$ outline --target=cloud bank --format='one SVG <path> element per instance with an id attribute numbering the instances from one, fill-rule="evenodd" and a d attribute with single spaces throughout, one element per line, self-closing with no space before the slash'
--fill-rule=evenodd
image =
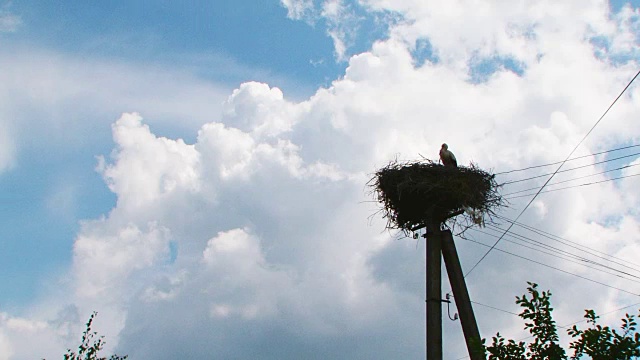
<path id="1" fill-rule="evenodd" d="M 123 113 L 112 126 L 114 151 L 100 160 L 98 169 L 118 204 L 104 217 L 84 222 L 75 240 L 68 296 L 51 296 L 39 310 L 22 317 L 0 314 L 0 359 L 22 359 L 59 354 L 79 316 L 96 309 L 111 349 L 135 359 L 218 358 L 296 359 L 301 358 L 419 358 L 424 356 L 424 245 L 386 233 L 365 186 L 371 173 L 394 158 L 436 157 L 441 143 L 447 142 L 462 165 L 472 161 L 485 169 L 505 170 L 563 160 L 636 71 L 636 10 L 627 7 L 613 15 L 605 1 L 524 2 L 508 3 L 453 1 L 442 4 L 419 1 L 368 0 L 355 3 L 370 12 L 398 13 L 404 18 L 368 51 L 350 57 L 344 75 L 302 102 L 289 101 L 282 91 L 265 83 L 246 82 L 233 91 L 213 119 L 200 127 L 192 143 L 157 135 L 139 113 Z M 571 190 L 540 196 L 520 221 L 589 247 L 630 260 L 639 257 L 637 180 L 631 178 L 587 190 Z M 514 311 L 513 297 L 525 290 L 525 281 L 535 281 L 557 294 L 558 323 L 580 320 L 585 307 L 604 312 L 634 299 L 630 295 L 494 252 L 467 280 L 474 300 Z M 640 95 L 634 86 L 578 151 L 583 155 L 638 141 L 640 130 L 635 124 Z M 522 328 L 512 315 L 476 308 L 483 337 L 500 333 L 520 337 Z M 640 293 L 638 285 L 553 258 L 542 258 L 545 263 Z M 459 324 L 445 324 L 446 357 L 464 357 Z M 485 248 L 459 241 L 463 267 L 469 267 L 484 253 Z M 291 18 L 300 19 L 310 2 L 283 1 Z M 419 41 L 428 41 L 433 51 L 424 62 L 414 52 Z M 502 215 L 513 218 L 526 202 L 514 200 Z M 44 340 L 38 347 L 26 347 L 26 338 Z M 502 248 L 523 254 L 523 249 L 504 242 Z M 593 164 L 583 169 L 585 174 L 602 170 Z M 328 1 L 321 16 L 334 16 Z M 479 235 L 475 239 L 491 244 L 495 238 Z M 587 165 L 597 162 L 595 156 L 584 160 Z"/>

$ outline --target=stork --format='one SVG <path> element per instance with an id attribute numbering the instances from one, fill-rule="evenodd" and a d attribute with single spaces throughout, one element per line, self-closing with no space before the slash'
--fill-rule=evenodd
<path id="1" fill-rule="evenodd" d="M 439 155 L 443 165 L 449 167 L 457 167 L 457 161 L 454 155 L 451 151 L 448 150 L 448 145 L 445 143 L 443 143 Z"/>

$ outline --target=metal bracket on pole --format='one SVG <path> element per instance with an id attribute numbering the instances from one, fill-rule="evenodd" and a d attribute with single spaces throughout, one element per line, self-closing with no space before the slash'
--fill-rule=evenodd
<path id="1" fill-rule="evenodd" d="M 430 302 L 428 301 L 436 302 L 447 303 L 451 303 L 451 301 L 446 299 L 433 298 L 431 299 L 426 299 L 425 302 Z"/>
<path id="2" fill-rule="evenodd" d="M 453 318 L 451 315 L 450 306 L 452 302 L 450 299 L 452 297 L 448 292 L 445 299 L 431 298 L 433 299 L 426 299 L 425 302 L 436 302 L 447 303 L 447 310 L 448 316 L 451 321 L 455 321 L 458 320 L 458 314 L 456 313 L 455 312 Z"/>
<path id="3" fill-rule="evenodd" d="M 452 297 L 450 293 L 447 293 L 446 296 L 446 300 L 443 300 L 444 303 L 445 301 L 448 305 L 447 306 L 447 310 L 448 316 L 451 321 L 454 321 L 458 320 L 458 313 L 454 313 L 454 315 L 455 316 L 451 317 L 450 306 L 451 302 L 450 298 Z"/>

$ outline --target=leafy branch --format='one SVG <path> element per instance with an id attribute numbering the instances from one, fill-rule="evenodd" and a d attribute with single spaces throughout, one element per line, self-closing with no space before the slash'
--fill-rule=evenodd
<path id="1" fill-rule="evenodd" d="M 559 344 L 559 337 L 556 324 L 552 317 L 551 296 L 551 291 L 539 291 L 537 284 L 528 282 L 528 293 L 516 298 L 516 303 L 523 308 L 519 316 L 525 320 L 525 327 L 534 339 L 529 345 L 522 341 L 507 340 L 498 333 L 493 337 L 491 346 L 485 346 L 486 338 L 481 342 L 488 360 L 568 360 L 566 352 Z M 566 331 L 574 339 L 569 345 L 569 349 L 574 350 L 570 360 L 582 359 L 587 356 L 594 360 L 629 360 L 640 356 L 640 335 L 637 331 L 636 316 L 626 314 L 622 321 L 620 331 L 598 324 L 598 317 L 593 310 L 585 310 L 585 318 L 589 327 L 582 331 L 575 325 Z"/>

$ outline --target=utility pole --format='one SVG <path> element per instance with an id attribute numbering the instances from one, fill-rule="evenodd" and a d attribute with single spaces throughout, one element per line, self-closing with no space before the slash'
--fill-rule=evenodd
<path id="1" fill-rule="evenodd" d="M 426 244 L 426 354 L 428 360 L 442 360 L 442 302 L 441 279 L 441 272 L 442 234 L 440 230 L 440 223 L 432 221 L 427 223 Z"/>
<path id="2" fill-rule="evenodd" d="M 442 310 L 443 302 L 450 303 L 449 297 L 443 301 L 442 286 L 442 262 L 443 258 L 459 312 L 465 339 L 471 360 L 485 360 L 480 336 L 451 232 L 443 229 L 443 224 L 449 219 L 463 214 L 467 208 L 480 212 L 480 218 L 492 213 L 490 208 L 500 206 L 502 199 L 497 191 L 498 186 L 495 180 L 495 175 L 487 173 L 473 165 L 469 167 L 457 167 L 455 157 L 448 150 L 444 143 L 440 153 L 444 166 L 429 160 L 403 163 L 395 161 L 377 171 L 375 176 L 369 183 L 378 202 L 383 205 L 383 213 L 387 221 L 387 228 L 414 232 L 414 238 L 418 238 L 416 230 L 427 227 L 423 236 L 426 240 L 425 249 L 426 253 L 425 342 L 427 360 L 442 360 L 443 356 Z M 472 220 L 477 220 L 474 213 Z"/>
<path id="3" fill-rule="evenodd" d="M 441 233 L 441 243 L 442 253 L 458 311 L 469 355 L 472 360 L 485 360 L 485 355 L 481 348 L 481 340 L 464 277 L 460 264 L 459 259 L 453 238 L 450 230 L 446 230 Z"/>
<path id="4" fill-rule="evenodd" d="M 449 280 L 451 285 L 459 315 L 469 355 L 472 360 L 486 360 L 485 355 L 481 348 L 481 339 L 474 314 L 453 238 L 450 230 L 440 231 L 441 222 L 429 220 L 426 224 L 427 230 L 425 235 L 426 241 L 426 350 L 427 360 L 442 360 L 443 356 L 442 345 L 442 306 L 441 275 L 441 255 L 444 260 Z"/>

